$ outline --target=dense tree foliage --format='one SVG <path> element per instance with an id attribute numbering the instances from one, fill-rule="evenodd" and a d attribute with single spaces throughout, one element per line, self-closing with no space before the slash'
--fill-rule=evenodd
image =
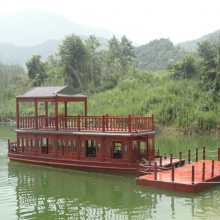
<path id="1" fill-rule="evenodd" d="M 173 65 L 171 65 L 169 69 L 173 72 L 173 79 L 184 79 L 195 78 L 199 83 L 202 89 L 210 92 L 213 98 L 217 98 L 220 90 L 220 48 L 220 42 L 214 42 L 205 41 L 198 43 L 198 48 L 196 52 L 192 54 L 188 54 L 177 63 Z"/>
<path id="2" fill-rule="evenodd" d="M 135 48 L 135 55 L 136 55 L 139 68 L 143 69 L 148 70 L 156 71 L 166 69 L 169 64 L 173 64 L 177 61 L 183 56 L 184 52 L 183 50 L 178 47 L 175 47 L 172 42 L 168 39 L 161 38 L 161 39 L 152 41 L 147 44 L 140 46 Z"/>
<path id="3" fill-rule="evenodd" d="M 173 65 L 171 65 L 167 68 L 172 72 L 173 72 L 173 79 L 187 79 L 194 78 L 198 73 L 198 66 L 197 61 L 193 55 L 192 54 L 188 54 L 179 61 Z"/>
<path id="4" fill-rule="evenodd" d="M 44 63 L 41 60 L 41 56 L 37 55 L 33 55 L 26 63 L 29 78 L 32 80 L 33 86 L 41 86 L 46 78 L 46 74 L 45 67 Z"/>
<path id="5" fill-rule="evenodd" d="M 68 85 L 79 91 L 83 91 L 83 88 L 86 87 L 88 80 L 89 80 L 87 72 L 88 58 L 86 47 L 81 38 L 75 35 L 70 35 L 69 37 L 68 35 L 60 46 L 59 51 L 59 55 L 63 69 L 63 71 L 65 82 Z"/>

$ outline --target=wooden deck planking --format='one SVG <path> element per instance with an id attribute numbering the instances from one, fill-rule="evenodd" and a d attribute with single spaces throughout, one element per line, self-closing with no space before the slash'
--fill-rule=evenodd
<path id="1" fill-rule="evenodd" d="M 166 170 L 159 172 L 156 173 L 157 178 L 155 181 L 155 173 L 152 173 L 147 175 L 141 176 L 137 178 L 137 184 L 147 186 L 151 186 L 160 188 L 177 190 L 190 192 L 197 191 L 201 189 L 209 187 L 210 185 L 211 184 L 207 182 L 215 182 L 220 181 L 220 161 L 214 161 L 214 166 L 213 177 L 212 174 L 212 160 L 199 160 L 201 161 L 191 163 L 183 166 L 181 167 L 175 168 L 174 173 L 174 181 L 172 181 L 172 170 Z M 194 175 L 194 183 L 192 183 L 192 167 L 193 165 L 195 170 Z M 203 163 L 205 163 L 205 167 L 204 178 L 203 176 Z"/>

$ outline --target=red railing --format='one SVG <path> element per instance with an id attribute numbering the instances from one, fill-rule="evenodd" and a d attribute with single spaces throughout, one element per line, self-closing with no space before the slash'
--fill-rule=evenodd
<path id="1" fill-rule="evenodd" d="M 54 117 L 40 116 L 36 117 L 32 116 L 23 117 L 19 117 L 19 124 L 18 128 L 25 129 L 45 129 L 66 130 L 89 131 L 98 131 L 105 132 L 103 131 L 116 132 L 128 132 L 152 130 L 154 127 L 154 121 L 153 116 L 149 117 L 143 116 L 107 116 L 69 116 L 68 117 L 62 116 Z"/>

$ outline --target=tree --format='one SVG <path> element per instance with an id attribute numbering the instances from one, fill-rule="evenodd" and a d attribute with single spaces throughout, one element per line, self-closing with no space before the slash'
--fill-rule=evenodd
<path id="1" fill-rule="evenodd" d="M 45 79 L 46 79 L 46 75 L 45 66 L 43 62 L 41 62 L 41 56 L 39 55 L 33 55 L 31 59 L 26 62 L 26 64 L 28 72 L 28 76 L 32 81 L 33 86 L 41 86 Z"/>
<path id="2" fill-rule="evenodd" d="M 101 76 L 101 66 L 99 53 L 97 50 L 100 46 L 100 44 L 98 40 L 94 35 L 90 35 L 88 39 L 86 40 L 85 41 L 85 45 L 88 52 L 88 61 L 89 59 L 88 67 L 88 71 L 89 75 L 88 76 L 89 80 L 88 89 L 89 91 L 87 92 L 92 92 L 96 91 L 98 86 L 100 86 Z"/>
<path id="3" fill-rule="evenodd" d="M 121 41 L 119 47 L 120 48 L 119 51 L 119 62 L 121 66 L 122 70 L 122 72 L 124 75 L 129 65 L 130 64 L 132 63 L 134 58 L 135 58 L 134 51 L 134 47 L 132 46 L 132 42 L 127 39 L 126 36 L 123 36 L 121 39 Z"/>
<path id="4" fill-rule="evenodd" d="M 198 43 L 198 55 L 199 55 L 201 59 L 200 70 L 200 77 L 203 83 L 203 87 L 215 93 L 219 91 L 220 91 L 220 70 L 219 65 L 220 67 L 219 60 L 219 54 L 220 52 L 219 47 L 219 43 L 215 44 L 208 41 L 205 41 Z"/>
<path id="5" fill-rule="evenodd" d="M 176 64 L 172 65 L 169 66 L 169 71 L 170 69 L 173 73 L 172 77 L 175 79 L 189 79 L 194 77 L 197 76 L 198 72 L 197 61 L 195 57 L 191 54 L 188 54 L 182 59 L 178 62 Z"/>
<path id="6" fill-rule="evenodd" d="M 66 37 L 62 44 L 60 45 L 59 52 L 59 56 L 63 67 L 63 71 L 65 82 L 65 83 L 78 91 L 81 90 L 81 92 L 83 92 L 83 88 L 87 88 L 88 80 L 86 72 L 87 72 L 88 60 L 88 51 L 82 40 L 77 36 L 73 34 L 71 35 Z"/>
<path id="7" fill-rule="evenodd" d="M 121 39 L 121 41 L 118 41 L 116 37 L 114 35 L 113 37 L 109 42 L 109 52 L 110 64 L 113 65 L 114 63 L 114 68 L 118 71 L 124 75 L 126 72 L 129 66 L 129 65 L 133 63 L 135 57 L 134 52 L 134 47 L 132 46 L 132 42 L 127 39 L 124 35 Z"/>

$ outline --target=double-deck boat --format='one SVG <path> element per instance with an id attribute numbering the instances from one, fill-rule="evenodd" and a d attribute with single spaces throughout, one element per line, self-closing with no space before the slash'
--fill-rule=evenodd
<path id="1" fill-rule="evenodd" d="M 8 146 L 8 157 L 12 160 L 25 162 L 44 165 L 49 165 L 70 168 L 87 169 L 118 172 L 132 173 L 136 172 L 137 162 L 142 159 L 149 160 L 154 160 L 156 156 L 155 149 L 155 141 L 154 120 L 154 116 L 111 116 L 107 115 L 97 116 L 87 116 L 87 96 L 80 94 L 76 94 L 72 88 L 65 86 L 62 87 L 37 87 L 23 94 L 16 97 L 16 127 L 17 141 L 9 141 Z M 81 115 L 73 115 L 74 109 L 76 103 L 80 103 L 83 110 Z"/>

